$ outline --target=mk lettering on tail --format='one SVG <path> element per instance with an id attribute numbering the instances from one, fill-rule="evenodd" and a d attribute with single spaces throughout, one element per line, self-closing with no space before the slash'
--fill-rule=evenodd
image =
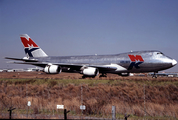
<path id="1" fill-rule="evenodd" d="M 46 57 L 47 55 L 33 40 L 26 34 L 22 34 L 24 35 L 20 35 L 21 40 L 24 46 L 25 53 L 27 56 L 28 57 Z"/>
<path id="2" fill-rule="evenodd" d="M 26 48 L 31 47 L 38 47 L 38 45 L 37 44 L 33 42 L 31 38 L 28 37 L 30 36 L 22 36 L 20 37 L 23 44 L 25 48 L 28 47 Z"/>

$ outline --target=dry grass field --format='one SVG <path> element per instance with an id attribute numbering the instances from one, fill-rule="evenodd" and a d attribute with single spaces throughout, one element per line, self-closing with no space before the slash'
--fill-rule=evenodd
<path id="1" fill-rule="evenodd" d="M 82 111 L 78 108 L 81 104 L 81 92 L 82 94 L 83 103 L 86 107 L 86 110 L 83 111 L 84 116 L 91 116 L 100 117 L 104 118 L 111 115 L 111 109 L 113 105 L 116 106 L 116 118 L 123 118 L 126 113 L 131 115 L 128 119 L 135 119 L 142 118 L 146 113 L 147 119 L 178 119 L 178 78 L 172 78 L 162 77 L 155 79 L 148 77 L 121 77 L 117 75 L 110 74 L 105 78 L 98 78 L 100 77 L 82 79 L 82 75 L 75 73 L 64 73 L 53 75 L 51 75 L 39 72 L 14 72 L 10 73 L 0 73 L 0 109 L 1 113 L 8 113 L 7 110 L 12 106 L 17 109 L 12 112 L 18 115 L 14 118 L 28 118 L 24 115 L 23 117 L 19 115 L 26 114 L 27 106 L 27 101 L 31 101 L 31 105 L 29 109 L 29 113 L 37 115 L 42 114 L 47 114 L 54 115 L 60 112 L 56 109 L 56 105 L 64 105 L 66 110 L 70 110 L 69 115 L 80 115 Z M 8 115 L 5 117 L 0 113 L 0 118 L 8 118 Z M 55 118 L 54 116 L 49 118 Z M 144 97 L 145 99 L 145 105 L 144 102 Z"/>

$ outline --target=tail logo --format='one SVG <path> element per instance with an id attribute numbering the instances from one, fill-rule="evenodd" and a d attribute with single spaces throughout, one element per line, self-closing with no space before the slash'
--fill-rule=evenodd
<path id="1" fill-rule="evenodd" d="M 24 37 L 21 37 L 21 40 L 25 48 L 31 48 L 38 47 L 38 45 L 34 42 L 33 41 L 31 38 L 28 38 L 28 39 Z"/>
<path id="2" fill-rule="evenodd" d="M 25 52 L 28 56 L 29 57 L 33 57 L 33 51 L 37 50 L 38 49 L 39 49 L 38 45 L 27 35 L 23 35 L 20 37 L 23 44 L 25 48 Z"/>
<path id="3" fill-rule="evenodd" d="M 134 56 L 135 55 L 128 55 L 131 61 L 132 61 L 129 67 L 128 66 L 128 70 L 134 69 L 132 68 L 135 67 L 137 69 L 141 68 L 138 66 L 144 62 L 144 61 L 142 57 L 143 56 L 138 55 Z"/>
<path id="4" fill-rule="evenodd" d="M 33 41 L 27 34 L 24 34 L 20 35 L 21 40 L 23 45 L 25 49 L 25 54 L 26 52 L 27 57 L 47 57 L 47 54 Z"/>

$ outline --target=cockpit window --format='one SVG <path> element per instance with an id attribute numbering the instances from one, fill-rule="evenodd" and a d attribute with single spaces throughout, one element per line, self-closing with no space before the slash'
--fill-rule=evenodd
<path id="1" fill-rule="evenodd" d="M 157 54 L 164 55 L 162 52 L 158 52 Z"/>

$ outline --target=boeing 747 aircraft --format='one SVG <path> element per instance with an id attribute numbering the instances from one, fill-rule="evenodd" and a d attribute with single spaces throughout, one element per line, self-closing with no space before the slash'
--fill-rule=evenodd
<path id="1" fill-rule="evenodd" d="M 26 64 L 38 66 L 44 68 L 44 72 L 50 74 L 57 74 L 63 72 L 77 72 L 83 74 L 83 78 L 88 77 L 94 77 L 101 73 L 101 76 L 106 76 L 107 73 L 111 73 L 116 74 L 123 76 L 127 76 L 131 73 L 139 73 L 152 72 L 156 73 L 159 71 L 167 69 L 172 67 L 176 65 L 177 61 L 176 60 L 169 57 L 168 57 L 161 52 L 156 50 L 146 51 L 139 51 L 123 53 L 119 54 L 107 55 L 95 55 L 73 56 L 48 56 L 30 37 L 26 34 L 22 34 L 24 35 L 20 35 L 21 40 L 24 46 L 25 54 L 28 56 L 21 59 L 17 58 L 14 58 L 6 57 L 6 59 L 16 60 L 19 62 L 14 62 L 12 63 L 21 64 Z"/>

